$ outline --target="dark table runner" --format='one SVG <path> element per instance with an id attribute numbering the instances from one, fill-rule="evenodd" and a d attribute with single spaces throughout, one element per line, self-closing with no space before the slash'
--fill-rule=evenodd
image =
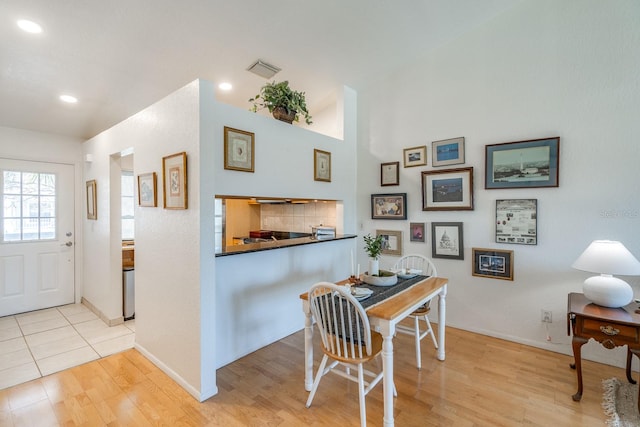
<path id="1" fill-rule="evenodd" d="M 428 276 L 419 275 L 415 277 L 407 279 L 398 278 L 397 284 L 390 286 L 377 286 L 364 283 L 356 287 L 363 288 L 367 288 L 373 291 L 373 294 L 369 297 L 359 302 L 365 309 L 382 301 L 396 294 L 429 277 Z"/>

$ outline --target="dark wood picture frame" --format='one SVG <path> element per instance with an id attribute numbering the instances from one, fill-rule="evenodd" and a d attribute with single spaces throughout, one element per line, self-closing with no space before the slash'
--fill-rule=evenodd
<path id="1" fill-rule="evenodd" d="M 510 250 L 503 250 L 479 248 L 472 248 L 472 275 L 474 276 L 491 278 L 514 281 L 514 275 L 513 270 L 514 264 L 514 252 Z"/>
<path id="2" fill-rule="evenodd" d="M 407 216 L 407 193 L 395 193 L 391 194 L 371 194 L 371 219 L 383 219 L 406 220 Z"/>
<path id="3" fill-rule="evenodd" d="M 400 184 L 399 179 L 399 167 L 400 161 L 393 162 L 381 163 L 380 177 L 381 181 L 381 186 L 396 186 Z"/>
<path id="4" fill-rule="evenodd" d="M 410 222 L 409 231 L 410 241 L 417 242 L 425 242 L 426 234 L 425 223 Z"/>
<path id="5" fill-rule="evenodd" d="M 473 210 L 473 167 L 442 170 L 422 171 L 422 197 L 423 201 L 422 210 L 427 211 L 462 210 Z"/>
<path id="6" fill-rule="evenodd" d="M 548 138 L 522 141 L 488 145 L 485 146 L 485 189 L 528 188 L 559 187 L 559 174 L 560 136 Z"/>

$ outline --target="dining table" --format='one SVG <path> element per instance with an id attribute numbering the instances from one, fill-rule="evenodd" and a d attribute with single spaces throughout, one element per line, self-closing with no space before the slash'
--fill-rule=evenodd
<path id="1" fill-rule="evenodd" d="M 437 360 L 445 361 L 445 331 L 446 299 L 448 279 L 439 277 L 418 276 L 410 282 L 398 281 L 398 293 L 390 289 L 379 296 L 372 305 L 366 306 L 362 304 L 368 317 L 372 329 L 381 334 L 383 338 L 382 360 L 383 364 L 383 388 L 384 408 L 383 425 L 387 427 L 394 426 L 393 395 L 394 395 L 393 340 L 396 330 L 396 325 L 419 307 L 438 296 L 438 339 Z M 310 391 L 313 384 L 313 320 L 306 291 L 300 297 L 305 318 L 304 338 L 305 348 L 305 390 Z M 340 285 L 348 284 L 349 280 L 344 280 L 336 283 Z M 370 288 L 378 288 L 372 285 L 365 285 Z"/>

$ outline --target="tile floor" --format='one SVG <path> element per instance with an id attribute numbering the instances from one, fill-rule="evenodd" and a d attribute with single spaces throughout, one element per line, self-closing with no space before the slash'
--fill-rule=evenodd
<path id="1" fill-rule="evenodd" d="M 133 347 L 135 338 L 135 321 L 131 320 L 117 326 L 109 327 L 89 309 L 80 303 L 9 316 L 0 317 L 0 390 L 12 386 L 119 352 Z"/>

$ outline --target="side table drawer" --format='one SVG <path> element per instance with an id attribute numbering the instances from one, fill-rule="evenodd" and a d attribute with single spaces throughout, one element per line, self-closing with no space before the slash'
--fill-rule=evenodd
<path id="1" fill-rule="evenodd" d="M 639 331 L 638 328 L 626 325 L 609 322 L 586 318 L 584 318 L 579 333 L 588 335 L 600 341 L 600 338 L 606 338 L 621 342 L 622 343 L 640 343 Z"/>

